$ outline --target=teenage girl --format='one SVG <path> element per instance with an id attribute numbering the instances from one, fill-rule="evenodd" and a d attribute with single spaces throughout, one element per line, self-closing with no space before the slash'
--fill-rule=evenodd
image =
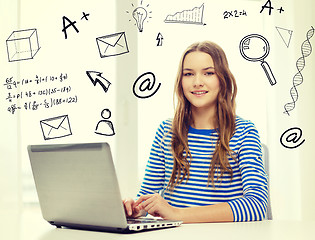
<path id="1" fill-rule="evenodd" d="M 157 131 L 152 147 L 143 182 L 140 189 L 137 200 L 129 199 L 124 200 L 126 214 L 130 217 L 137 217 L 149 214 L 167 219 L 182 220 L 186 222 L 213 222 L 252 221 L 263 220 L 266 213 L 268 198 L 267 178 L 262 161 L 261 143 L 257 129 L 251 121 L 245 120 L 235 114 L 235 100 L 237 89 L 235 79 L 229 69 L 225 53 L 217 44 L 206 41 L 191 45 L 184 53 L 181 59 L 174 90 L 178 99 L 175 115 L 173 119 L 162 122 Z"/>

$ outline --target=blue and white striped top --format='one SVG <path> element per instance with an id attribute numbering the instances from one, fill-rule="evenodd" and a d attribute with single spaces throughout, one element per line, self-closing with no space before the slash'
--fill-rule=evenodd
<path id="1" fill-rule="evenodd" d="M 256 128 L 252 122 L 236 117 L 236 131 L 230 141 L 230 149 L 236 153 L 236 161 L 229 157 L 229 162 L 233 172 L 233 179 L 229 174 L 225 174 L 216 182 L 217 176 L 215 173 L 215 184 L 208 183 L 208 174 L 212 156 L 215 148 L 218 137 L 216 130 L 212 129 L 199 129 L 189 128 L 188 137 L 189 148 L 192 156 L 190 167 L 190 174 L 188 182 L 186 178 L 181 184 L 175 186 L 173 193 L 166 189 L 169 182 L 173 167 L 173 158 L 171 150 L 171 141 L 172 133 L 171 128 L 172 120 L 167 120 L 162 122 L 157 131 L 152 147 L 148 163 L 146 167 L 145 174 L 138 196 L 148 194 L 159 193 L 167 200 L 170 205 L 178 207 L 188 207 L 209 205 L 226 202 L 230 205 L 234 216 L 234 221 L 256 221 L 264 219 L 266 213 L 268 198 L 267 176 L 264 169 L 260 139 Z"/>

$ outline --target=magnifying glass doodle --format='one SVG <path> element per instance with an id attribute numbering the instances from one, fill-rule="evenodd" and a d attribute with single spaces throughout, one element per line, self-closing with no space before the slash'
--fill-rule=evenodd
<path id="1" fill-rule="evenodd" d="M 269 65 L 265 60 L 265 59 L 268 55 L 270 51 L 270 48 L 269 43 L 266 38 L 258 34 L 252 34 L 245 36 L 240 42 L 240 47 L 239 45 L 241 55 L 247 60 L 250 61 L 255 62 L 260 61 L 263 69 L 271 85 L 275 85 L 276 84 L 276 80 L 273 74 Z"/>

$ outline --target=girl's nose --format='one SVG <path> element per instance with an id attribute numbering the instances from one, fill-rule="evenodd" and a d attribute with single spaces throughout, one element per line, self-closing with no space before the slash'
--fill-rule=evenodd
<path id="1" fill-rule="evenodd" d="M 199 87 L 204 85 L 202 78 L 203 77 L 199 75 L 201 74 L 196 74 L 195 76 L 194 83 L 194 87 Z"/>

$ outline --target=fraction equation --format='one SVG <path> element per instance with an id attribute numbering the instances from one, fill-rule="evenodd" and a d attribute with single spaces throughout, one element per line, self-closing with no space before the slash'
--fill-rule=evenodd
<path id="1" fill-rule="evenodd" d="M 24 102 L 23 107 L 17 105 L 16 103 L 12 104 L 7 108 L 8 112 L 12 113 L 13 114 L 18 110 L 24 109 L 27 110 L 37 110 L 41 108 L 50 108 L 56 106 L 58 106 L 64 104 L 76 103 L 78 102 L 78 98 L 77 95 L 74 95 L 74 96 L 63 98 L 53 98 L 45 99 L 41 102 L 37 102 L 36 100 L 32 101 Z"/>
<path id="2" fill-rule="evenodd" d="M 16 88 L 18 88 L 18 84 L 19 85 L 36 84 L 54 82 L 62 82 L 68 79 L 68 74 L 64 74 L 62 73 L 58 76 L 52 76 L 54 75 L 48 76 L 40 76 L 36 75 L 35 78 L 32 79 L 24 78 L 23 79 L 19 81 L 17 81 L 13 79 L 15 78 L 11 77 L 6 78 L 5 82 L 3 85 L 9 90 Z"/>
<path id="3" fill-rule="evenodd" d="M 45 76 L 36 75 L 32 78 L 25 78 L 17 79 L 13 77 L 8 77 L 4 80 L 3 87 L 5 87 L 7 91 L 5 98 L 5 100 L 8 104 L 7 111 L 13 114 L 18 110 L 34 110 L 45 109 L 66 104 L 77 103 L 78 101 L 78 96 L 74 93 L 69 80 L 67 72 L 54 75 L 43 75 Z"/>

